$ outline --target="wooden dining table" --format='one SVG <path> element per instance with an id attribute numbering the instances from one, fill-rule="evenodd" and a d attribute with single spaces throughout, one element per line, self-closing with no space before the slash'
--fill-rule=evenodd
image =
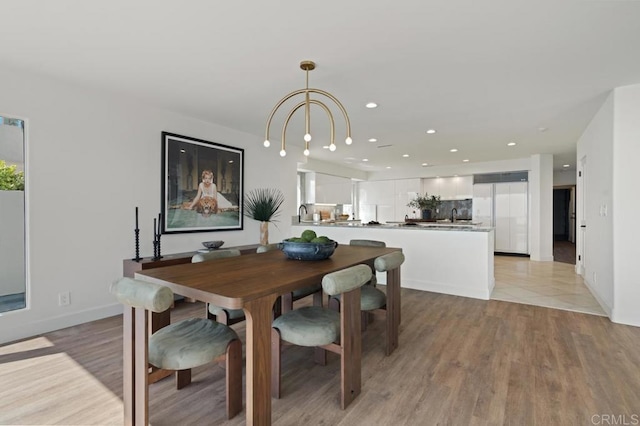
<path id="1" fill-rule="evenodd" d="M 307 286 L 320 283 L 324 275 L 359 264 L 373 265 L 375 258 L 401 249 L 400 248 L 339 245 L 330 258 L 317 261 L 303 261 L 287 259 L 284 253 L 278 250 L 257 254 L 249 254 L 206 262 L 178 265 L 140 271 L 135 274 L 136 279 L 168 286 L 176 294 L 231 309 L 243 308 L 246 316 L 246 424 L 251 425 L 271 425 L 271 329 L 273 306 L 279 296 Z M 400 319 L 400 268 L 387 272 L 387 313 L 388 353 L 398 347 L 398 330 Z M 125 411 L 135 409 L 133 401 L 135 390 L 125 391 Z"/>

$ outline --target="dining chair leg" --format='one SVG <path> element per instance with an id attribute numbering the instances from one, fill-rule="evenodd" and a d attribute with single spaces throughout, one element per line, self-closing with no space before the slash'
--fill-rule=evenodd
<path id="1" fill-rule="evenodd" d="M 178 390 L 183 388 L 189 384 L 191 383 L 191 369 L 186 369 L 184 370 L 177 370 L 176 373 L 176 387 Z"/>
<path id="2" fill-rule="evenodd" d="M 293 294 L 290 292 L 281 296 L 281 314 L 284 314 L 293 310 Z"/>
<path id="3" fill-rule="evenodd" d="M 315 347 L 314 354 L 314 361 L 318 364 L 324 366 L 327 364 L 327 350 L 324 349 L 320 347 Z"/>
<path id="4" fill-rule="evenodd" d="M 271 396 L 274 398 L 279 399 L 281 394 L 281 355 L 282 343 L 279 332 L 276 328 L 272 328 L 271 335 Z"/>
<path id="5" fill-rule="evenodd" d="M 242 409 L 242 345 L 240 340 L 234 340 L 227 345 L 226 358 L 226 407 L 228 419 L 230 419 L 237 415 Z"/>
<path id="6" fill-rule="evenodd" d="M 323 305 L 323 293 L 321 290 L 313 294 L 313 305 L 322 307 Z"/>

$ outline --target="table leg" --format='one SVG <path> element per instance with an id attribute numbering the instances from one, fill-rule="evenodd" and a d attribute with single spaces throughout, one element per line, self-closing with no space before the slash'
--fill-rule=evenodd
<path id="1" fill-rule="evenodd" d="M 135 361 L 134 346 L 135 346 L 134 335 L 135 322 L 134 317 L 134 309 L 129 306 L 125 306 L 123 316 L 123 394 L 124 416 L 124 426 L 133 426 L 135 422 L 134 416 L 135 414 L 134 400 L 135 390 L 134 365 Z"/>
<path id="2" fill-rule="evenodd" d="M 360 308 L 361 292 L 359 288 L 341 295 L 341 345 L 342 349 L 341 362 L 341 408 L 344 410 L 361 392 L 361 315 Z"/>
<path id="3" fill-rule="evenodd" d="M 271 326 L 273 305 L 278 295 L 269 295 L 262 298 L 247 302 L 244 306 L 246 321 L 246 425 L 271 425 Z"/>
<path id="4" fill-rule="evenodd" d="M 399 325 L 401 317 L 400 272 L 400 267 L 389 271 L 387 271 L 387 313 L 386 317 L 387 339 L 386 356 L 390 355 L 398 346 Z"/>

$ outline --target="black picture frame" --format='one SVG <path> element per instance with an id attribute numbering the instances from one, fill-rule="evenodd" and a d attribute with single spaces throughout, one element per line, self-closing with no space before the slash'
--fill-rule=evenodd
<path id="1" fill-rule="evenodd" d="M 244 150 L 239 148 L 167 132 L 162 132 L 162 163 L 161 206 L 162 218 L 160 231 L 164 234 L 239 230 L 243 229 L 243 209 Z M 207 185 L 209 178 L 208 170 L 213 177 L 213 182 Z"/>

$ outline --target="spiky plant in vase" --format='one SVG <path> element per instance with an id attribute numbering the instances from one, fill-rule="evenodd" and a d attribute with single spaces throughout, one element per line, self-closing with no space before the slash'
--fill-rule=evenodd
<path id="1" fill-rule="evenodd" d="M 284 196 L 280 190 L 271 188 L 257 188 L 245 194 L 243 214 L 247 217 L 260 221 L 260 245 L 268 245 L 268 226 L 269 222 L 275 222 L 274 218 L 279 214 L 279 210 L 284 201 Z"/>

